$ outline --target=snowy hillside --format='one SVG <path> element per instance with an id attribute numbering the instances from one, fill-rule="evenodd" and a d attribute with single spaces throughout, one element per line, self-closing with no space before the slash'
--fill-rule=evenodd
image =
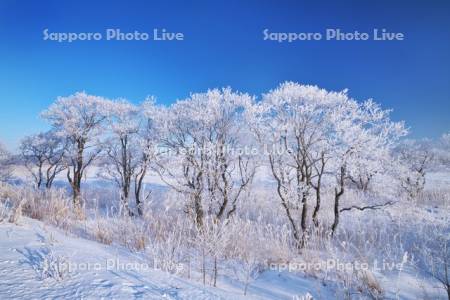
<path id="1" fill-rule="evenodd" d="M 126 249 L 103 245 L 92 241 L 68 236 L 56 229 L 35 220 L 24 218 L 19 225 L 4 223 L 0 224 L 0 299 L 118 299 L 292 299 L 296 296 L 300 297 L 310 293 L 316 299 L 331 299 L 333 294 L 319 283 L 312 279 L 307 279 L 287 274 L 281 274 L 268 271 L 252 283 L 247 296 L 242 296 L 242 286 L 229 280 L 220 281 L 216 289 L 152 268 L 152 264 L 142 256 L 131 253 Z M 51 267 L 59 264 L 62 268 L 60 273 Z M 67 266 L 67 271 L 62 270 Z"/>

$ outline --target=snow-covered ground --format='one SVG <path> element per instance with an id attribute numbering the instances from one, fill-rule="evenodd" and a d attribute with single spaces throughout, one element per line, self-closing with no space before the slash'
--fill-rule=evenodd
<path id="1" fill-rule="evenodd" d="M 306 278 L 287 273 L 268 271 L 260 275 L 249 287 L 248 295 L 244 296 L 241 284 L 222 278 L 215 288 L 151 268 L 151 264 L 141 256 L 117 247 L 100 244 L 96 242 L 69 236 L 52 227 L 28 218 L 22 218 L 20 224 L 0 223 L 0 299 L 300 299 L 308 293 L 316 299 L 334 299 L 333 292 L 311 278 Z M 60 272 L 63 278 L 59 278 L 58 273 L 48 266 L 56 265 L 59 259 L 59 265 L 71 272 Z"/>
<path id="2" fill-rule="evenodd" d="M 426 189 L 436 188 L 443 189 L 449 189 L 450 187 L 450 175 L 448 171 L 437 171 L 435 172 L 429 172 L 426 177 L 427 182 Z"/>
<path id="3" fill-rule="evenodd" d="M 110 246 L 68 235 L 60 230 L 36 220 L 23 217 L 18 224 L 4 222 L 0 224 L 0 299 L 310 299 L 307 294 L 316 299 L 340 299 L 332 283 L 324 284 L 322 280 L 304 276 L 297 273 L 266 271 L 259 275 L 257 279 L 251 282 L 247 295 L 243 296 L 243 285 L 227 277 L 220 277 L 216 288 L 153 268 L 147 257 L 131 252 L 127 249 L 115 246 Z M 445 293 L 432 282 L 419 277 L 414 270 L 406 268 L 400 272 L 394 271 L 390 273 L 374 273 L 385 291 L 384 299 L 445 299 Z M 62 271 L 57 271 L 55 266 L 59 266 Z"/>
<path id="4" fill-rule="evenodd" d="M 153 263 L 147 254 L 133 252 L 117 244 L 106 245 L 68 233 L 39 221 L 22 216 L 18 223 L 0 222 L 0 299 L 242 299 L 312 299 L 342 299 L 343 295 L 335 282 L 297 272 L 266 270 L 250 281 L 247 295 L 243 294 L 244 284 L 224 274 L 219 274 L 217 287 L 212 287 L 210 283 L 203 285 L 199 279 L 199 274 L 193 274 L 193 279 L 169 273 L 153 268 Z M 448 202 L 443 202 L 438 193 L 439 202 L 427 203 L 421 202 L 416 205 L 400 202 L 387 211 L 378 211 L 368 219 L 368 212 L 353 212 L 350 219 L 345 214 L 341 225 L 351 228 L 348 224 L 364 224 L 370 221 L 371 227 L 378 216 L 385 223 L 403 218 L 413 221 L 398 224 L 409 224 L 402 231 L 414 231 L 424 224 L 435 224 L 448 225 Z M 445 292 L 434 280 L 408 265 L 400 270 L 372 272 L 383 291 L 382 299 L 447 299 Z M 450 181 L 448 173 L 431 173 L 427 178 L 427 185 L 439 190 L 449 189 Z M 147 182 L 155 186 L 161 183 L 148 177 Z M 263 177 L 258 184 L 263 186 L 268 184 L 268 180 Z M 56 265 L 70 270 L 54 270 Z M 350 299 L 359 299 L 357 294 Z"/>

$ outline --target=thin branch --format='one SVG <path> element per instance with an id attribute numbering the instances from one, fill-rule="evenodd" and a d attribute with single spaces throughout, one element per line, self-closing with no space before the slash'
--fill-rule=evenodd
<path id="1" fill-rule="evenodd" d="M 394 204 L 396 202 L 390 201 L 387 202 L 383 204 L 377 204 L 377 205 L 358 207 L 360 206 L 353 206 L 345 208 L 340 209 L 340 212 L 349 211 L 353 209 L 356 209 L 362 211 L 367 209 L 374 210 L 379 209 L 383 207 L 389 206 Z"/>

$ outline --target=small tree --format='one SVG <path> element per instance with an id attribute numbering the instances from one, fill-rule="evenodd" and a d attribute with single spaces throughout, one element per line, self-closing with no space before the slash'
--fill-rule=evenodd
<path id="1" fill-rule="evenodd" d="M 404 169 L 401 185 L 410 200 L 417 197 L 424 189 L 426 181 L 426 174 L 434 159 L 434 155 L 433 146 L 430 140 L 406 140 L 398 146 L 397 151 L 400 160 Z"/>
<path id="2" fill-rule="evenodd" d="M 268 251 L 267 243 L 268 239 L 266 239 L 264 234 L 265 226 L 261 224 L 257 224 L 247 219 L 235 219 L 230 222 L 230 238 L 233 242 L 230 250 L 232 258 L 236 259 L 234 271 L 236 278 L 244 283 L 244 294 L 246 296 L 251 279 L 254 279 L 261 270 L 263 265 L 267 262 L 265 258 Z"/>
<path id="3" fill-rule="evenodd" d="M 417 267 L 436 280 L 446 292 L 449 300 L 450 300 L 450 237 L 448 233 L 448 228 L 438 225 L 424 227 L 425 230 L 419 245 L 418 244 L 415 250 L 417 251 L 416 263 Z"/>
<path id="4" fill-rule="evenodd" d="M 11 155 L 6 149 L 3 144 L 0 143 L 0 182 L 5 182 L 12 178 L 12 173 L 12 168 L 11 170 L 12 160 Z"/>
<path id="5" fill-rule="evenodd" d="M 446 133 L 441 136 L 441 137 L 437 142 L 436 148 L 434 152 L 434 162 L 442 168 L 446 170 L 450 169 L 450 133 Z"/>
<path id="6" fill-rule="evenodd" d="M 26 137 L 21 141 L 20 149 L 22 160 L 25 166 L 32 176 L 34 180 L 36 188 L 39 189 L 44 186 L 46 189 L 50 189 L 56 176 L 63 171 L 66 167 L 63 160 L 66 149 L 66 140 L 56 135 L 51 131 Z"/>
<path id="7" fill-rule="evenodd" d="M 194 243 L 201 253 L 201 265 L 203 285 L 206 281 L 207 258 L 210 257 L 212 260 L 212 285 L 216 288 L 218 273 L 218 264 L 220 259 L 224 256 L 224 252 L 229 242 L 229 233 L 226 229 L 226 224 L 218 221 L 215 217 L 209 216 L 203 220 L 202 226 L 195 226 L 196 231 Z"/>

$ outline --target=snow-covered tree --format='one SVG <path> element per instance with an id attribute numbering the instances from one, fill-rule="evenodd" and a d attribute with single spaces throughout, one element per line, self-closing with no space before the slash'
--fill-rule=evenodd
<path id="1" fill-rule="evenodd" d="M 226 224 L 222 222 L 217 222 L 217 219 L 213 216 L 208 216 L 203 219 L 201 226 L 195 226 L 195 236 L 192 242 L 199 251 L 201 258 L 201 267 L 203 283 L 204 285 L 206 283 L 207 263 L 207 258 L 210 257 L 212 261 L 212 272 L 211 276 L 212 280 L 212 285 L 216 288 L 219 269 L 218 265 L 220 258 L 224 256 L 224 252 L 229 242 L 229 232 L 227 231 Z"/>
<path id="2" fill-rule="evenodd" d="M 314 223 L 318 225 L 318 214 L 320 206 L 323 177 L 330 159 L 335 158 L 336 154 L 334 146 L 339 143 L 337 135 L 338 131 L 337 125 L 344 126 L 338 122 L 344 122 L 345 110 L 357 107 L 347 96 L 345 92 L 336 93 L 327 91 L 314 86 L 306 86 L 291 82 L 287 82 L 263 96 L 263 101 L 255 105 L 250 117 L 252 125 L 258 139 L 267 151 L 270 169 L 277 185 L 277 193 L 292 228 L 293 235 L 299 246 L 303 245 L 307 233 L 308 221 L 308 200 L 311 194 L 311 190 L 315 190 L 316 203 L 313 215 Z"/>
<path id="3" fill-rule="evenodd" d="M 4 182 L 8 180 L 12 177 L 12 171 L 11 164 L 12 160 L 11 159 L 11 155 L 4 145 L 0 143 L 0 182 Z"/>
<path id="4" fill-rule="evenodd" d="M 437 143 L 437 146 L 435 152 L 435 162 L 438 166 L 438 167 L 446 169 L 444 170 L 449 170 L 450 168 L 450 133 L 444 133 L 440 138 Z"/>
<path id="5" fill-rule="evenodd" d="M 301 95 L 305 91 L 296 89 L 304 87 L 291 83 L 284 83 L 277 89 L 271 91 L 263 97 L 263 101 L 257 107 L 255 116 L 260 122 L 255 125 L 257 137 L 264 146 L 269 149 L 268 156 L 271 171 L 277 185 L 277 192 L 292 228 L 294 239 L 300 243 L 301 237 L 301 231 L 306 232 L 307 199 L 310 188 L 310 183 L 312 171 L 312 165 L 307 158 L 308 152 L 314 140 L 306 140 L 307 130 L 311 129 L 315 122 L 318 126 L 322 121 L 322 110 L 321 103 L 312 98 L 308 98 Z M 301 219 L 299 225 L 297 213 L 301 210 Z M 316 132 L 321 133 L 321 129 Z"/>
<path id="6" fill-rule="evenodd" d="M 265 256 L 268 249 L 264 233 L 265 226 L 253 222 L 248 219 L 242 220 L 233 220 L 231 223 L 231 234 L 232 244 L 230 247 L 231 257 L 237 259 L 232 267 L 236 278 L 244 283 L 244 295 L 246 295 L 251 281 L 253 279 L 260 273 L 263 265 L 267 263 Z"/>
<path id="7" fill-rule="evenodd" d="M 262 102 L 255 104 L 249 112 L 249 121 L 257 138 L 266 150 L 271 172 L 276 182 L 278 195 L 292 229 L 294 237 L 300 247 L 304 245 L 305 237 L 308 233 L 309 200 L 313 190 L 316 199 L 312 219 L 314 224 L 318 226 L 318 215 L 321 204 L 322 187 L 326 176 L 336 178 L 335 199 L 335 220 L 333 230 L 337 227 L 340 209 L 339 200 L 344 191 L 350 175 L 364 168 L 365 176 L 369 176 L 380 167 L 379 154 L 387 155 L 388 150 L 405 131 L 402 123 L 394 123 L 389 120 L 389 111 L 385 111 L 372 101 L 367 101 L 361 104 L 350 98 L 345 90 L 341 92 L 330 92 L 315 86 L 302 85 L 287 81 L 264 96 Z"/>
<path id="8" fill-rule="evenodd" d="M 56 134 L 62 138 L 66 139 L 68 148 L 65 159 L 67 166 L 67 178 L 72 188 L 74 205 L 78 208 L 82 207 L 81 188 L 81 182 L 86 170 L 86 168 L 90 166 L 101 150 L 99 138 L 103 131 L 104 127 L 112 102 L 105 98 L 93 95 L 89 95 L 84 92 L 78 92 L 67 97 L 59 97 L 47 110 L 42 113 L 42 116 L 51 123 Z"/>
<path id="9" fill-rule="evenodd" d="M 132 214 L 129 208 L 129 199 L 132 182 L 139 165 L 138 140 L 138 136 L 140 124 L 139 111 L 138 107 L 124 100 L 120 100 L 111 104 L 108 120 L 108 126 L 110 133 L 108 138 L 105 143 L 105 150 L 106 162 L 101 171 L 101 176 L 112 180 L 117 184 L 121 191 L 120 195 L 121 199 L 121 206 L 127 214 Z"/>
<path id="10" fill-rule="evenodd" d="M 48 189 L 51 187 L 56 176 L 66 168 L 66 166 L 63 159 L 66 151 L 66 140 L 58 136 L 52 131 L 49 131 L 25 137 L 21 142 L 20 147 L 21 157 L 22 161 L 34 180 L 35 186 L 39 189 L 43 186 Z"/>
<path id="11" fill-rule="evenodd" d="M 375 209 L 391 204 L 390 201 L 382 204 L 378 204 L 361 207 L 357 206 L 346 207 L 342 208 L 340 204 L 340 198 L 344 194 L 345 188 L 351 175 L 361 171 L 361 164 L 365 165 L 365 172 L 373 172 L 382 169 L 384 163 L 388 158 L 392 150 L 397 145 L 400 138 L 407 134 L 403 122 L 393 122 L 390 118 L 390 110 L 383 110 L 380 105 L 371 100 L 359 103 L 352 99 L 348 99 L 346 104 L 342 106 L 341 118 L 335 123 L 336 133 L 334 136 L 335 140 L 333 148 L 333 161 L 332 165 L 336 179 L 336 186 L 334 190 L 334 221 L 331 229 L 333 235 L 338 225 L 341 212 L 356 209 L 362 210 L 367 209 Z"/>
<path id="12" fill-rule="evenodd" d="M 448 299 L 450 299 L 450 236 L 448 233 L 448 228 L 439 224 L 434 224 L 430 225 L 424 225 L 422 229 L 424 231 L 420 241 L 418 241 L 414 251 L 417 256 L 416 265 L 420 270 L 438 282 L 437 288 L 441 288 L 444 289 L 447 295 Z M 446 219 L 448 225 L 448 216 Z"/>
<path id="13" fill-rule="evenodd" d="M 143 215 L 144 203 L 150 195 L 150 192 L 144 195 L 144 180 L 149 170 L 156 165 L 162 151 L 159 147 L 163 125 L 165 121 L 164 109 L 156 104 L 155 97 L 150 96 L 140 105 L 140 109 L 143 118 L 138 135 L 137 144 L 138 149 L 136 154 L 138 159 L 137 167 L 134 176 L 134 191 L 137 210 L 139 215 Z"/>
<path id="14" fill-rule="evenodd" d="M 175 103 L 167 110 L 161 147 L 169 153 L 165 163 L 160 163 L 158 172 L 166 183 L 177 191 L 185 195 L 189 200 L 187 211 L 201 227 L 204 214 L 214 215 L 219 220 L 228 218 L 236 210 L 236 206 L 243 193 L 248 187 L 253 177 L 255 168 L 251 156 L 242 151 L 249 138 L 245 139 L 245 125 L 242 118 L 243 112 L 252 99 L 249 95 L 233 92 L 229 87 L 221 90 L 215 89 L 204 93 L 192 94 L 190 98 Z"/>
<path id="15" fill-rule="evenodd" d="M 432 166 L 435 158 L 435 150 L 434 152 L 432 141 L 428 139 L 423 139 L 421 140 L 405 140 L 397 147 L 396 152 L 398 155 L 403 168 L 401 185 L 409 198 L 412 199 L 416 198 L 424 189 L 426 181 L 426 174 Z"/>
<path id="16" fill-rule="evenodd" d="M 130 103 L 125 100 L 120 100 L 111 104 L 108 120 L 108 137 L 105 143 L 105 164 L 101 171 L 101 176 L 113 180 L 121 190 L 121 204 L 125 211 L 132 215 L 134 214 L 129 207 L 129 199 L 132 192 L 134 194 L 138 216 L 143 214 L 143 201 L 142 196 L 144 180 L 150 166 L 156 158 L 157 154 L 158 130 L 157 125 L 160 112 L 154 101 L 153 97 L 149 97 L 141 106 L 137 106 Z"/>

